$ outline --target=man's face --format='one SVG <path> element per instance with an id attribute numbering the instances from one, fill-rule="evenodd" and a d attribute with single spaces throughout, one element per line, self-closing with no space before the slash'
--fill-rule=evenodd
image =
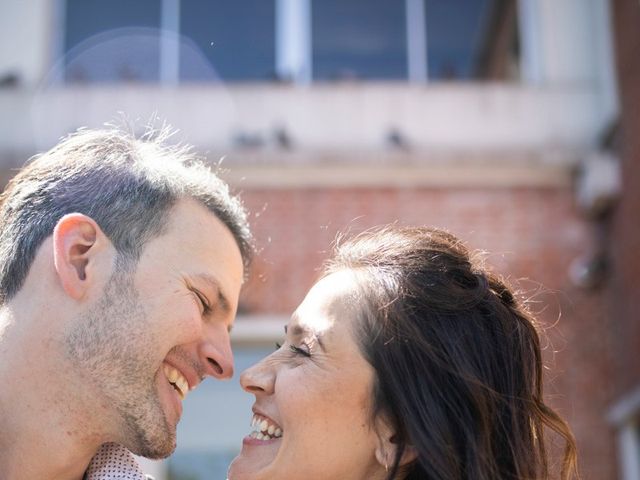
<path id="1" fill-rule="evenodd" d="M 204 207 L 192 200 L 183 200 L 172 211 L 165 232 L 147 243 L 138 263 L 129 268 L 116 265 L 115 271 L 105 288 L 101 299 L 89 308 L 85 315 L 74 322 L 66 337 L 66 351 L 97 393 L 96 412 L 105 411 L 105 431 L 135 453 L 152 458 L 168 456 L 175 448 L 176 426 L 182 412 L 182 398 L 207 375 L 229 379 L 233 372 L 233 361 L 228 333 L 235 317 L 243 275 L 243 265 L 239 248 L 227 227 Z"/>

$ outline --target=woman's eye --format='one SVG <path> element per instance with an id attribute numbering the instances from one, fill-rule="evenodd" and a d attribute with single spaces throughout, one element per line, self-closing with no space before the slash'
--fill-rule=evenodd
<path id="1" fill-rule="evenodd" d="M 292 344 L 288 346 L 288 351 L 294 354 L 295 355 L 301 355 L 307 357 L 311 357 L 311 355 L 310 351 L 306 345 L 302 347 L 298 347 Z M 275 344 L 276 350 L 280 350 L 283 346 L 280 342 L 276 342 Z"/>
<path id="2" fill-rule="evenodd" d="M 294 345 L 290 345 L 290 351 L 297 355 L 301 355 L 307 357 L 311 357 L 311 353 L 310 352 L 305 345 L 304 349 L 303 347 L 298 347 Z"/>

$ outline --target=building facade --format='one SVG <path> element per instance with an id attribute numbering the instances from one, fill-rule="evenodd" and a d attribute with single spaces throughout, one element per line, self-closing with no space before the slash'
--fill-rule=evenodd
<path id="1" fill-rule="evenodd" d="M 456 2 L 428 0 L 247 0 L 241 1 L 150 0 L 101 2 L 96 0 L 4 0 L 0 26 L 0 174 L 5 181 L 30 155 L 51 147 L 62 136 L 82 126 L 97 127 L 126 113 L 134 129 L 155 116 L 181 129 L 177 138 L 195 145 L 243 197 L 251 213 L 260 252 L 243 296 L 235 336 L 237 372 L 271 350 L 288 317 L 312 284 L 338 233 L 354 233 L 384 223 L 425 224 L 446 228 L 488 254 L 487 261 L 516 284 L 537 314 L 544 333 L 548 400 L 569 420 L 578 440 L 582 478 L 597 480 L 638 480 L 639 341 L 634 292 L 638 292 L 638 180 L 639 145 L 632 132 L 639 127 L 638 4 L 632 0 L 471 0 Z M 207 382 L 188 398 L 175 455 L 165 462 L 149 465 L 159 479 L 221 478 L 249 428 L 251 396 L 240 391 L 236 381 L 230 384 Z"/>
<path id="2" fill-rule="evenodd" d="M 640 257 L 637 253 L 640 242 L 640 226 L 637 220 L 638 208 L 640 204 L 640 141 L 637 134 L 640 129 L 640 64 L 637 59 L 640 48 L 640 5 L 636 2 L 625 0 L 613 0 L 612 5 L 617 69 L 621 102 L 620 118 L 617 130 L 615 147 L 621 159 L 623 187 L 619 202 L 606 221 L 610 245 L 611 272 L 606 287 L 607 317 L 612 355 L 610 373 L 612 396 L 607 418 L 616 432 L 617 442 L 616 446 L 620 465 L 619 478 L 640 480 L 640 324 L 638 312 L 637 295 L 640 290 Z"/>

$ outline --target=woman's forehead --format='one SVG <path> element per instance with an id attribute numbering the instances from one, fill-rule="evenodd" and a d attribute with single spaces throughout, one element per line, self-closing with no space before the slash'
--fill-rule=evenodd
<path id="1" fill-rule="evenodd" d="M 353 272 L 349 270 L 342 270 L 326 276 L 317 282 L 312 288 L 292 316 L 289 325 L 289 332 L 299 334 L 309 331 L 317 335 L 328 333 L 334 326 L 337 320 L 347 323 L 349 318 L 353 317 L 354 293 L 356 289 L 356 278 Z"/>

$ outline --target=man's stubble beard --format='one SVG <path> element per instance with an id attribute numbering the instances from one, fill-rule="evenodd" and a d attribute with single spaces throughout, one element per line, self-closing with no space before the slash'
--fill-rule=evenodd
<path id="1" fill-rule="evenodd" d="M 133 282 L 135 266 L 123 265 L 117 262 L 113 274 L 105 287 L 103 296 L 82 318 L 76 319 L 65 339 L 66 352 L 77 372 L 91 384 L 92 390 L 103 397 L 102 401 L 115 411 L 120 425 L 114 426 L 120 437 L 112 440 L 121 442 L 134 453 L 149 458 L 165 458 L 173 452 L 176 444 L 175 425 L 170 425 L 158 397 L 156 376 L 160 374 L 154 360 L 158 353 L 154 347 L 154 326 L 145 311 Z M 113 425 L 104 425 L 111 431 L 115 429 Z"/>

